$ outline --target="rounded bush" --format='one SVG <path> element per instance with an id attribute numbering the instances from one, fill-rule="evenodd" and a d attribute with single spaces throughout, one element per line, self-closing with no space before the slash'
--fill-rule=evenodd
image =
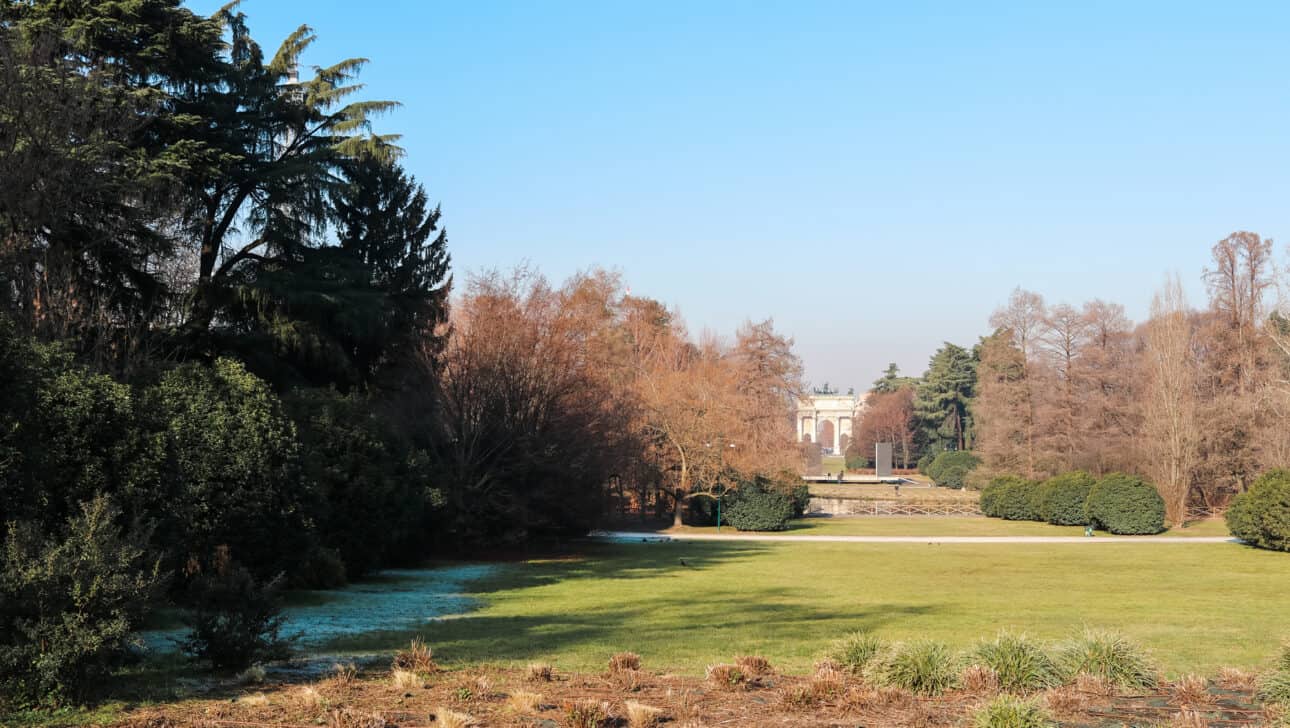
<path id="1" fill-rule="evenodd" d="M 733 501 L 723 515 L 727 521 L 739 531 L 778 531 L 787 529 L 789 520 L 794 516 L 794 500 L 791 494 L 774 488 L 766 487 L 756 481 L 752 481 L 741 485 Z"/>
<path id="2" fill-rule="evenodd" d="M 935 696 L 957 686 L 960 657 L 944 643 L 927 640 L 921 640 L 897 646 L 870 661 L 865 678 L 880 686 L 900 688 L 922 695 Z"/>
<path id="3" fill-rule="evenodd" d="M 969 656 L 972 664 L 990 668 L 997 676 L 999 685 L 1003 690 L 1011 692 L 1029 692 L 1059 686 L 1062 681 L 1062 674 L 1057 662 L 1042 646 L 1020 635 L 1003 632 L 991 641 L 980 643 Z"/>
<path id="4" fill-rule="evenodd" d="M 926 469 L 926 473 L 938 485 L 951 488 L 959 489 L 963 488 L 966 475 L 980 464 L 980 459 L 968 451 L 948 451 L 939 453 Z"/>
<path id="5" fill-rule="evenodd" d="M 1067 644 L 1063 650 L 1059 660 L 1068 676 L 1074 677 L 1083 674 L 1099 677 L 1119 686 L 1132 689 L 1142 689 L 1154 686 L 1157 680 L 1157 669 L 1145 651 L 1135 643 L 1114 632 L 1086 629 Z"/>
<path id="6" fill-rule="evenodd" d="M 1238 495 L 1233 501 L 1226 514 L 1227 523 L 1232 534 L 1247 543 L 1256 547 L 1280 551 L 1290 551 L 1290 469 L 1274 469 L 1257 478 L 1246 493 Z"/>
<path id="7" fill-rule="evenodd" d="M 1040 520 L 1036 508 L 1035 492 L 1039 489 L 1036 483 L 1016 476 L 1007 475 L 994 478 L 983 492 L 980 501 L 980 508 L 985 515 L 1010 520 Z"/>
<path id="8" fill-rule="evenodd" d="M 1086 503 L 1090 492 L 1096 482 L 1094 478 L 1086 472 L 1077 470 L 1057 475 L 1043 482 L 1039 490 L 1039 514 L 1042 520 L 1055 525 L 1086 525 L 1088 521 L 1086 510 Z"/>
<path id="9" fill-rule="evenodd" d="M 1102 478 L 1091 489 L 1086 505 L 1086 516 L 1095 527 L 1120 535 L 1142 535 L 1159 533 L 1165 530 L 1165 508 L 1163 500 L 1153 486 L 1138 477 L 1120 473 L 1113 473 Z"/>
<path id="10" fill-rule="evenodd" d="M 834 643 L 828 652 L 827 657 L 844 669 L 854 674 L 860 675 L 876 657 L 884 653 L 888 648 L 887 642 L 868 631 L 860 631 L 851 633 Z"/>

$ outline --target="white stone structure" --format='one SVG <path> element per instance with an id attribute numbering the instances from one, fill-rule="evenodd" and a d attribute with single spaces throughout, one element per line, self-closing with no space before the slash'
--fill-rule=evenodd
<path id="1" fill-rule="evenodd" d="M 863 411 L 863 400 L 850 389 L 845 395 L 829 389 L 828 384 L 799 399 L 796 417 L 798 442 L 818 442 L 835 454 L 841 454 L 843 437 L 850 438 L 853 431 L 853 424 Z"/>

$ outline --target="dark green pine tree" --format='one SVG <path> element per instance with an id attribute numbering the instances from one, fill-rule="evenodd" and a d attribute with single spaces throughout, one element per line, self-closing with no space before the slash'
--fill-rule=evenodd
<path id="1" fill-rule="evenodd" d="M 915 434 L 921 452 L 934 453 L 946 450 L 966 450 L 971 448 L 971 403 L 975 395 L 977 376 L 977 353 L 948 342 L 931 357 L 929 367 L 915 393 L 914 406 Z"/>
<path id="2" fill-rule="evenodd" d="M 435 330 L 447 321 L 447 298 L 451 285 L 446 230 L 440 229 L 441 208 L 429 209 L 425 190 L 399 166 L 365 154 L 344 167 L 347 182 L 333 197 L 333 212 L 340 248 L 366 268 L 370 285 L 384 294 L 380 314 L 369 331 L 349 342 L 355 366 L 369 382 L 384 369 L 397 368 L 420 351 L 438 352 L 441 343 Z"/>

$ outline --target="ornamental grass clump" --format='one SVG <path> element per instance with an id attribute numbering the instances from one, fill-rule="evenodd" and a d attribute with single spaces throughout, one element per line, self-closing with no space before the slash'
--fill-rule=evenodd
<path id="1" fill-rule="evenodd" d="M 1004 693 L 973 714 L 973 727 L 978 728 L 1047 728 L 1054 725 L 1049 715 L 1033 700 L 1024 699 Z"/>
<path id="2" fill-rule="evenodd" d="M 934 696 L 956 687 L 961 659 L 944 643 L 927 640 L 921 640 L 897 645 L 870 662 L 864 674 L 865 678 L 876 685 L 900 688 L 926 696 Z"/>
<path id="3" fill-rule="evenodd" d="M 1062 683 L 1062 673 L 1057 662 L 1043 647 L 1022 635 L 1002 632 L 993 640 L 978 644 L 969 655 L 970 663 L 991 668 L 997 676 L 999 688 L 1005 692 L 1027 693 L 1058 686 Z"/>
<path id="4" fill-rule="evenodd" d="M 878 656 L 887 650 L 888 643 L 870 632 L 864 631 L 852 632 L 833 644 L 826 657 L 842 669 L 857 675 L 862 674 L 868 665 Z"/>
<path id="5" fill-rule="evenodd" d="M 1261 700 L 1271 703 L 1290 705 L 1290 671 L 1276 670 L 1259 677 L 1257 684 L 1257 695 Z"/>
<path id="6" fill-rule="evenodd" d="M 1061 651 L 1060 662 L 1068 676 L 1086 675 L 1102 679 L 1121 688 L 1138 689 L 1153 687 L 1157 681 L 1157 670 L 1144 650 L 1138 645 L 1115 633 L 1101 630 L 1085 630 L 1066 645 Z"/>

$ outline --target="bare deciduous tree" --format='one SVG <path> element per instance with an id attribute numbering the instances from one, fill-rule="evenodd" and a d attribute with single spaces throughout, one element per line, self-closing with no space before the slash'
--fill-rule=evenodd
<path id="1" fill-rule="evenodd" d="M 1178 526 L 1185 520 L 1193 470 L 1196 464 L 1199 436 L 1196 418 L 1197 401 L 1192 328 L 1184 293 L 1176 276 L 1171 276 L 1153 298 L 1151 318 L 1147 324 L 1143 365 L 1145 380 L 1143 407 L 1143 452 L 1148 454 L 1144 467 L 1150 473 L 1166 504 L 1167 519 Z"/>

